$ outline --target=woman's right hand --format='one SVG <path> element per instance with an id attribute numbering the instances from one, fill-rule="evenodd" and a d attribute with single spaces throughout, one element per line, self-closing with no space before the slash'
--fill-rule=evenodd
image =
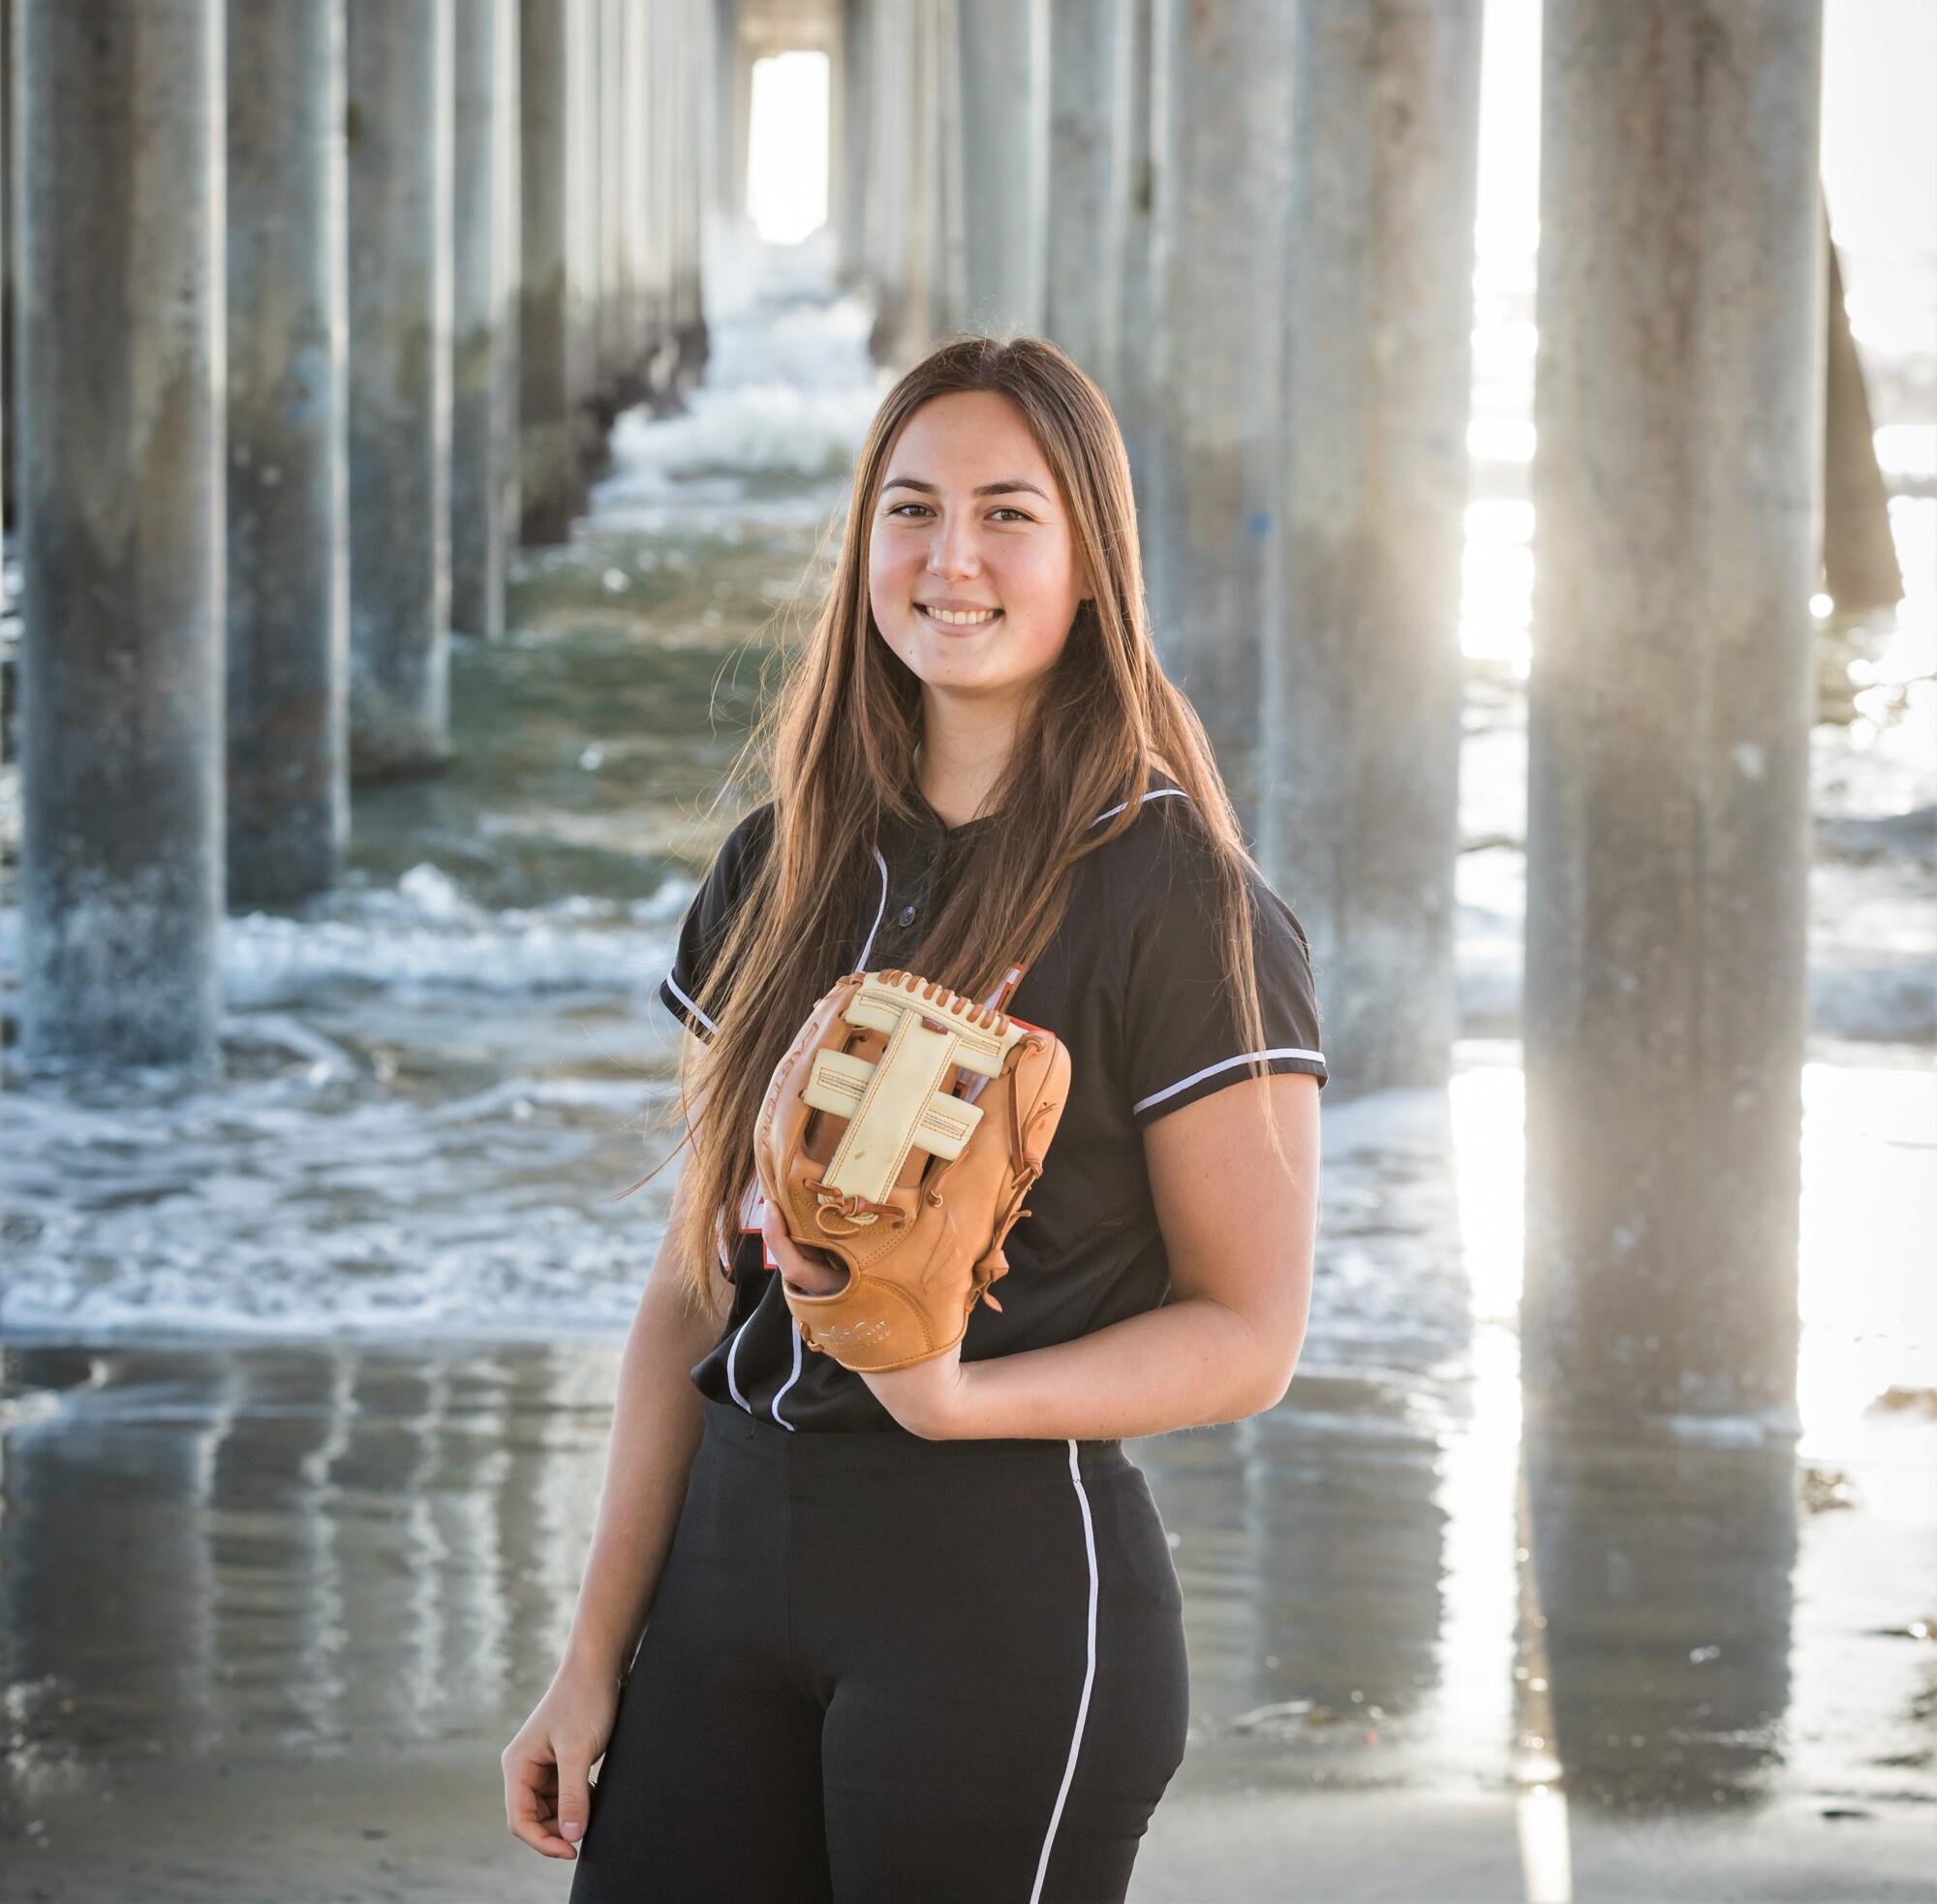
<path id="1" fill-rule="evenodd" d="M 590 1817 L 590 1766 L 602 1753 L 613 1730 L 620 1688 L 615 1675 L 568 1665 L 562 1665 L 548 1689 L 502 1756 L 507 1827 L 512 1834 L 544 1856 L 573 1860 Z"/>
<path id="2" fill-rule="evenodd" d="M 805 1251 L 793 1243 L 780 1206 L 765 1202 L 761 1228 L 767 1251 L 779 1263 L 779 1272 L 786 1285 L 802 1295 L 820 1296 L 835 1293 L 846 1287 L 849 1279 L 849 1270 L 821 1251 Z"/>

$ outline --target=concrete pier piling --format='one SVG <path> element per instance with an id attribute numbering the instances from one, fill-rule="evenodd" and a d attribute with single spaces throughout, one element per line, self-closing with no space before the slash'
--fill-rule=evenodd
<path id="1" fill-rule="evenodd" d="M 570 190 L 567 200 L 569 314 L 571 339 L 571 385 L 575 450 L 581 470 L 589 476 L 602 462 L 605 423 L 602 412 L 602 361 L 600 329 L 603 268 L 600 224 L 602 182 L 599 176 L 600 16 L 598 0 L 573 0 L 568 8 L 569 87 L 568 134 L 570 143 Z"/>
<path id="2" fill-rule="evenodd" d="M 1738 1416 L 1782 1434 L 1795 1428 L 1799 1092 L 1804 1045 L 1809 731 L 1814 712 L 1810 606 L 1820 537 L 1826 298 L 1818 172 L 1821 0 L 1551 0 L 1546 12 L 1536 384 L 1535 530 L 1525 982 L 1526 1274 L 1522 1342 L 1529 1405 L 1579 1418 Z"/>
<path id="3" fill-rule="evenodd" d="M 743 220 L 747 209 L 747 152 L 750 128 L 745 82 L 750 74 L 741 41 L 742 0 L 706 0 L 713 7 L 713 85 L 715 100 L 713 164 L 717 170 L 718 201 L 729 224 Z M 867 12 L 873 0 L 842 0 L 846 13 L 859 20 L 859 31 L 867 32 Z"/>
<path id="4" fill-rule="evenodd" d="M 22 661 L 21 1058 L 31 1065 L 76 1060 L 219 1071 L 219 937 L 224 902 L 224 359 L 223 23 L 216 0 L 152 0 L 138 13 L 111 0 L 19 7 L 14 19 L 17 137 L 19 535 L 25 611 Z"/>
<path id="5" fill-rule="evenodd" d="M 907 182 L 897 175 L 888 156 L 895 151 L 910 152 L 913 134 L 912 104 L 907 86 L 885 84 L 885 75 L 900 73 L 913 42 L 912 11 L 891 8 L 876 0 L 865 0 L 869 71 L 883 76 L 883 82 L 870 87 L 867 105 L 869 125 L 862 193 L 862 224 L 857 245 L 865 279 L 873 294 L 875 316 L 870 341 L 871 354 L 883 365 L 895 361 L 907 325 L 907 297 L 902 252 L 907 218 Z"/>
<path id="6" fill-rule="evenodd" d="M 653 335 L 657 325 L 650 273 L 648 191 L 650 186 L 651 15 L 642 12 L 628 16 L 625 57 L 629 132 L 623 143 L 620 188 L 623 194 L 624 249 L 627 261 L 628 294 L 623 357 L 630 403 L 641 400 L 649 391 Z"/>
<path id="7" fill-rule="evenodd" d="M 347 471 L 345 27 L 342 0 L 266 0 L 227 10 L 227 526 L 228 893 L 230 906 L 284 904 L 335 884 L 349 835 L 349 510 Z"/>
<path id="8" fill-rule="evenodd" d="M 570 268 L 575 143 L 571 49 L 574 33 L 569 0 L 522 0 L 519 11 L 519 175 L 520 181 L 518 311 L 519 465 L 521 484 L 521 537 L 529 544 L 563 542 L 585 501 L 574 415 L 576 363 L 571 308 Z"/>
<path id="9" fill-rule="evenodd" d="M 834 271 L 836 283 L 846 289 L 865 283 L 865 259 L 861 250 L 865 224 L 866 170 L 869 151 L 870 33 L 867 0 L 840 0 L 831 57 L 830 101 L 829 217 L 833 230 L 835 255 Z M 737 15 L 737 0 L 716 0 L 715 32 Z M 717 96 L 714 105 L 717 115 L 722 102 Z"/>
<path id="10" fill-rule="evenodd" d="M 1853 619 L 1898 603 L 1904 593 L 1904 579 L 1891 524 L 1888 487 L 1877 455 L 1874 419 L 1862 362 L 1847 310 L 1839 256 L 1830 233 L 1827 203 L 1822 214 L 1827 269 L 1826 317 L 1825 474 L 1822 584 L 1839 617 Z"/>
<path id="11" fill-rule="evenodd" d="M 974 323 L 969 315 L 968 252 L 965 206 L 968 174 L 963 136 L 965 86 L 960 50 L 962 0 L 932 0 L 917 20 L 909 79 L 915 113 L 914 145 L 904 167 L 911 199 L 908 230 L 907 273 L 911 296 L 909 308 L 925 345 Z"/>
<path id="12" fill-rule="evenodd" d="M 1284 377 L 1293 9 L 1276 0 L 1157 0 L 1152 30 L 1161 150 L 1156 157 L 1154 373 L 1158 380 L 1150 500 L 1151 598 L 1158 651 L 1201 716 L 1247 840 L 1258 840 L 1264 765 L 1264 651 L 1282 626 L 1278 561 L 1285 489 Z"/>
<path id="13" fill-rule="evenodd" d="M 448 635 L 450 585 L 452 17 L 450 0 L 348 0 L 350 411 L 352 642 L 351 736 L 353 777 L 358 781 L 412 775 L 441 766 L 448 757 Z"/>
<path id="14" fill-rule="evenodd" d="M 632 374 L 630 254 L 627 241 L 625 169 L 628 141 L 632 135 L 630 91 L 628 82 L 628 9 L 624 0 L 597 0 L 599 35 L 597 114 L 598 123 L 599 230 L 601 293 L 597 320 L 601 424 L 608 428 L 614 415 L 636 393 Z"/>
<path id="15" fill-rule="evenodd" d="M 520 290 L 522 266 L 522 113 L 519 97 L 522 77 L 521 37 L 522 23 L 519 0 L 499 0 L 497 46 L 501 71 L 501 94 L 506 103 L 501 188 L 495 195 L 501 313 L 497 365 L 504 428 L 499 444 L 500 503 L 497 525 L 508 573 L 509 562 L 521 539 L 523 489 L 520 425 L 521 366 Z"/>
<path id="16" fill-rule="evenodd" d="M 1052 10 L 1049 68 L 1050 109 L 1045 245 L 1044 330 L 1107 391 L 1117 384 L 1122 331 L 1123 254 L 1129 228 L 1132 160 L 1130 116 L 1133 107 L 1134 9 L 1118 0 L 1060 0 Z"/>
<path id="17" fill-rule="evenodd" d="M 0 0 L 0 526 L 10 521 L 15 493 L 15 315 L 14 298 L 15 147 L 14 141 L 13 33 L 13 0 Z M 13 710 L 11 699 L 0 693 L 0 724 L 11 728 Z"/>
<path id="18" fill-rule="evenodd" d="M 955 57 L 960 85 L 959 150 L 966 188 L 961 197 L 967 322 L 980 329 L 1040 332 L 1044 323 L 1049 138 L 1050 0 L 955 0 Z"/>
<path id="19" fill-rule="evenodd" d="M 1129 96 L 1123 121 L 1125 184 L 1124 226 L 1117 285 L 1120 311 L 1113 367 L 1105 388 L 1119 418 L 1139 504 L 1145 548 L 1149 547 L 1147 490 L 1151 461 L 1151 420 L 1156 390 L 1153 374 L 1154 165 L 1153 151 L 1153 0 L 1127 0 L 1123 8 L 1124 80 Z"/>
<path id="20" fill-rule="evenodd" d="M 867 89 L 866 173 L 861 194 L 862 224 L 855 248 L 875 295 L 876 316 L 869 347 L 877 363 L 904 364 L 942 335 L 969 324 L 964 209 L 966 172 L 961 132 L 963 102 L 960 0 L 912 0 L 906 7 L 872 2 L 867 16 L 867 68 L 884 78 Z"/>
<path id="21" fill-rule="evenodd" d="M 454 15 L 452 398 L 450 516 L 452 627 L 489 640 L 503 633 L 507 523 L 514 523 L 517 496 L 515 384 L 507 359 L 517 344 L 515 225 L 518 123 L 515 0 L 467 0 Z"/>
<path id="22" fill-rule="evenodd" d="M 711 141 L 704 81 L 714 65 L 708 38 L 713 24 L 709 0 L 681 0 L 678 68 L 679 190 L 677 222 L 681 263 L 675 328 L 678 385 L 682 398 L 701 382 L 710 350 L 702 288 L 703 241 L 702 210 L 706 192 L 703 156 Z"/>
<path id="23" fill-rule="evenodd" d="M 1301 8 L 1294 49 L 1292 207 L 1288 298 L 1287 528 L 1278 611 L 1267 627 L 1264 863 L 1308 912 L 1313 960 L 1329 977 L 1327 1049 L 1365 1089 L 1444 1083 L 1458 1028 L 1453 935 L 1463 676 L 1459 630 L 1467 489 L 1482 12 L 1480 0 L 1373 0 Z"/>
<path id="24" fill-rule="evenodd" d="M 655 184 L 647 212 L 652 295 L 644 372 L 647 394 L 656 414 L 668 415 L 677 405 L 680 381 L 679 337 L 681 305 L 678 161 L 676 8 L 656 11 L 651 19 L 644 132 Z"/>
<path id="25" fill-rule="evenodd" d="M 670 407 L 675 366 L 675 244 L 671 214 L 674 187 L 667 163 L 673 138 L 668 93 L 670 47 L 666 14 L 656 10 L 645 22 L 640 140 L 647 179 L 640 209 L 641 275 L 644 292 L 638 356 L 641 390 L 656 414 L 665 414 Z"/>

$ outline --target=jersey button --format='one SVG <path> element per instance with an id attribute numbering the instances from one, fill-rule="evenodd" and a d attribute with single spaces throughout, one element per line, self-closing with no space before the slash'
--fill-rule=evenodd
<path id="1" fill-rule="evenodd" d="M 898 924 L 904 928 L 912 924 L 916 916 L 916 907 L 912 905 L 905 906 L 898 917 Z"/>

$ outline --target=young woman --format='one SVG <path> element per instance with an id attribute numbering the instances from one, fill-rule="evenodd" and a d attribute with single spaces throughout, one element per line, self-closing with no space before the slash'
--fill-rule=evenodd
<path id="1" fill-rule="evenodd" d="M 661 998 L 685 1026 L 681 1106 L 692 1146 L 623 1360 L 606 1479 L 579 1602 L 557 1677 L 503 1758 L 509 1828 L 546 1856 L 576 1858 L 572 1902 L 1091 1904 L 1123 1897 L 1140 1839 L 1184 1751 L 1188 1690 L 1179 1584 L 1158 1510 L 1121 1439 L 1247 1417 L 1282 1397 L 1304 1338 L 1317 1213 L 1317 1093 L 1327 1075 L 1306 936 L 1245 852 L 1195 713 L 1162 672 L 1148 629 L 1128 465 L 1114 417 L 1096 385 L 1049 343 L 965 338 L 939 348 L 888 393 L 861 449 L 837 573 L 809 643 L 749 746 L 773 792 L 731 830 L 685 920 Z M 845 971 L 904 967 L 1054 1030 L 1071 1053 L 1071 1097 L 1006 1252 L 1000 1312 L 978 1305 L 956 1351 L 907 1368 L 863 1376 L 804 1346 L 778 1281 L 833 1288 L 845 1273 L 796 1250 L 756 1194 L 752 1128 L 770 1075 L 818 998 Z"/>

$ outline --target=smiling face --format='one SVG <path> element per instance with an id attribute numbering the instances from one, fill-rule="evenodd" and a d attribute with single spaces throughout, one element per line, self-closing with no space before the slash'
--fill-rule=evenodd
<path id="1" fill-rule="evenodd" d="M 930 691 L 977 699 L 1018 699 L 1060 657 L 1085 590 L 1069 526 L 1054 477 L 1015 404 L 996 391 L 963 391 L 930 399 L 908 418 L 891 454 L 869 532 L 869 594 L 875 621 L 885 639 Z"/>

